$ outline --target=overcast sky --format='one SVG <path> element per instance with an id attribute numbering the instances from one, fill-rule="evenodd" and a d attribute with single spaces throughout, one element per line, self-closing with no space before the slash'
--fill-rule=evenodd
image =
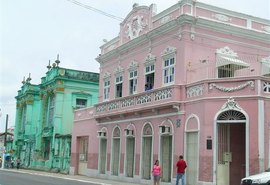
<path id="1" fill-rule="evenodd" d="M 99 48 L 103 43 L 103 39 L 110 40 L 118 35 L 120 27 L 120 21 L 111 18 L 77 5 L 67 0 L 0 0 L 0 94 L 0 106 L 2 115 L 0 118 L 0 132 L 4 131 L 6 119 L 6 114 L 9 114 L 9 127 L 15 124 L 16 101 L 14 97 L 16 96 L 22 85 L 21 81 L 31 73 L 32 84 L 39 84 L 41 77 L 45 76 L 47 70 L 48 60 L 55 61 L 57 54 L 60 54 L 60 67 L 95 72 L 99 72 L 99 64 L 94 60 L 100 52 Z M 160 12 L 178 2 L 177 0 L 76 0 L 82 3 L 124 19 L 132 9 L 132 5 L 135 3 L 148 6 L 153 3 L 157 4 L 157 10 Z M 220 7 L 266 19 L 270 19 L 270 0 L 200 0 L 203 2 Z"/>

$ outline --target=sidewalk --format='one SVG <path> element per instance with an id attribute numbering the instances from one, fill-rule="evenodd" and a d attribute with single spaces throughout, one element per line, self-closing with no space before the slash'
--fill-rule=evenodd
<path id="1" fill-rule="evenodd" d="M 57 173 L 52 173 L 48 172 L 31 170 L 25 169 L 18 169 L 20 170 L 14 169 L 0 169 L 1 170 L 9 171 L 17 173 L 25 173 L 29 174 L 45 176 L 59 178 L 63 179 L 72 180 L 83 182 L 93 183 L 103 185 L 142 185 L 140 184 L 133 183 L 111 180 L 94 178 L 91 178 L 86 176 L 76 175 L 68 175 Z"/>

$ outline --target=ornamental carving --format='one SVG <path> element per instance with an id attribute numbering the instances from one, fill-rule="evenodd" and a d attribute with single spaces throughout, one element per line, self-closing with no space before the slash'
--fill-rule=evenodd
<path id="1" fill-rule="evenodd" d="M 204 90 L 204 86 L 202 85 L 198 85 L 196 86 L 195 86 L 187 88 L 187 98 L 189 98 L 203 95 Z"/>
<path id="2" fill-rule="evenodd" d="M 169 46 L 160 54 L 163 56 L 170 55 L 171 54 L 175 54 L 176 52 L 176 48 L 174 47 Z"/>
<path id="3" fill-rule="evenodd" d="M 139 65 L 138 62 L 137 63 L 134 59 L 129 65 L 129 69 L 130 71 L 135 70 L 137 69 Z"/>
<path id="4" fill-rule="evenodd" d="M 218 54 L 228 56 L 234 57 L 238 57 L 237 53 L 236 53 L 231 49 L 227 46 L 226 46 L 223 48 L 217 49 L 216 52 Z"/>
<path id="5" fill-rule="evenodd" d="M 156 58 L 156 56 L 151 54 L 150 52 L 146 57 L 145 60 L 144 64 L 147 66 L 153 64 L 155 62 Z"/>
<path id="6" fill-rule="evenodd" d="M 254 89 L 254 81 L 249 81 L 236 87 L 226 87 L 220 86 L 216 84 L 212 83 L 209 85 L 209 89 L 212 90 L 214 88 L 215 88 L 221 91 L 226 92 L 233 92 L 241 90 L 248 86 L 251 86 L 252 89 Z"/>
<path id="7" fill-rule="evenodd" d="M 147 136 L 152 135 L 152 129 L 150 125 L 151 124 L 146 124 L 143 130 L 143 134 L 146 136 L 149 135 Z"/>
<path id="8" fill-rule="evenodd" d="M 131 40 L 139 36 L 140 32 L 144 31 L 143 30 L 147 25 L 146 20 L 144 23 L 143 20 L 143 16 L 140 16 L 138 15 L 134 17 L 133 18 L 127 25 L 127 29 L 126 33 L 129 39 Z"/>
<path id="9" fill-rule="evenodd" d="M 164 17 L 160 20 L 160 24 L 164 24 L 168 22 L 172 19 L 172 16 L 170 15 L 168 15 Z"/>
<path id="10" fill-rule="evenodd" d="M 118 66 L 115 71 L 115 74 L 118 74 L 123 72 L 125 70 L 120 66 Z"/>
<path id="11" fill-rule="evenodd" d="M 106 79 L 111 77 L 111 74 L 109 72 L 105 72 L 103 76 L 103 79 Z"/>
<path id="12" fill-rule="evenodd" d="M 214 14 L 211 16 L 218 20 L 224 22 L 228 22 L 232 20 L 231 18 L 225 15 L 221 14 Z"/>
<path id="13" fill-rule="evenodd" d="M 241 111 L 242 109 L 232 97 L 230 97 L 227 101 L 222 107 L 221 110 L 237 110 Z"/>

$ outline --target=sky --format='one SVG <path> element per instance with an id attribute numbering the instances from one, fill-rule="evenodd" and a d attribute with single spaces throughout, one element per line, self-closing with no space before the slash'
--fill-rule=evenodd
<path id="1" fill-rule="evenodd" d="M 6 115 L 9 114 L 8 127 L 15 126 L 16 101 L 15 97 L 22 86 L 22 80 L 31 74 L 31 84 L 40 84 L 42 77 L 46 74 L 49 61 L 54 62 L 59 54 L 60 66 L 61 67 L 85 71 L 99 72 L 99 64 L 95 59 L 100 52 L 99 47 L 104 43 L 104 39 L 110 40 L 116 37 L 120 30 L 120 21 L 104 15 L 95 11 L 79 6 L 71 2 L 73 0 L 0 0 L 0 110 L 0 132 L 4 132 L 6 121 Z M 121 18 L 125 18 L 132 9 L 132 5 L 136 3 L 149 6 L 153 3 L 157 5 L 157 11 L 158 13 L 177 3 L 179 0 L 76 0 L 81 3 L 94 8 Z M 270 20 L 270 0 L 198 0 L 198 1 L 231 10 Z"/>

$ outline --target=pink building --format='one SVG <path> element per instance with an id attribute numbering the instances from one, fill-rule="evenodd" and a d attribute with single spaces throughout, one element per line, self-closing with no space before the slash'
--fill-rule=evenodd
<path id="1" fill-rule="evenodd" d="M 132 10 L 120 25 L 120 31 L 118 36 L 101 46 L 101 54 L 96 58 L 100 65 L 100 78 L 99 103 L 93 107 L 75 111 L 74 126 L 72 141 L 72 157 L 70 173 L 88 176 L 151 184 L 151 169 L 155 160 L 159 159 L 163 171 L 162 178 L 163 184 L 174 184 L 176 175 L 175 165 L 179 155 L 183 154 L 188 166 L 186 177 L 188 185 L 238 185 L 242 177 L 260 172 L 270 167 L 270 58 L 270 21 L 216 7 L 190 0 L 182 0 L 159 14 L 155 14 L 155 4 L 149 7 L 134 5 Z"/>

